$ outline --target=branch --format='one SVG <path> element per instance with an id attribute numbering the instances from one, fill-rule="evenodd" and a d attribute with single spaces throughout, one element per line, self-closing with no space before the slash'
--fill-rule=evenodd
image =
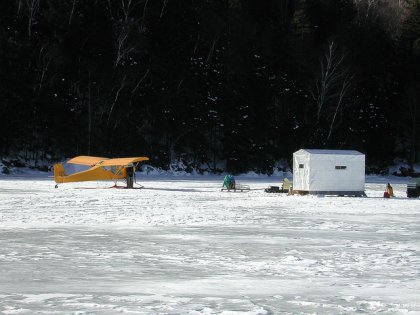
<path id="1" fill-rule="evenodd" d="M 162 18 L 167 5 L 169 0 L 164 0 L 163 3 L 160 15 L 160 19 Z"/>
<path id="2" fill-rule="evenodd" d="M 218 35 L 217 37 L 216 35 L 213 41 L 209 51 L 207 61 L 206 59 L 206 64 L 209 64 L 211 61 L 214 51 L 216 43 L 218 39 Z"/>
<path id="3" fill-rule="evenodd" d="M 111 116 L 117 101 L 120 93 L 121 91 L 125 86 L 126 75 L 125 75 L 118 90 L 117 91 L 113 102 L 111 106 L 110 110 L 108 114 L 107 124 L 109 124 Z"/>
<path id="4" fill-rule="evenodd" d="M 143 13 L 141 27 L 141 31 L 144 32 L 144 25 L 146 13 L 147 3 L 148 5 L 148 0 L 146 0 L 145 3 L 143 10 Z"/>
<path id="5" fill-rule="evenodd" d="M 70 14 L 69 21 L 69 25 L 71 25 L 73 16 L 76 3 L 77 0 L 73 0 L 72 8 Z"/>
<path id="6" fill-rule="evenodd" d="M 135 87 L 132 91 L 133 92 L 131 92 L 133 96 L 135 92 L 136 92 L 140 85 L 146 77 L 150 71 L 150 69 L 147 69 L 145 73 L 140 79 L 138 83 L 137 83 Z"/>
<path id="7" fill-rule="evenodd" d="M 337 115 L 339 111 L 342 106 L 343 101 L 346 95 L 349 88 L 350 88 L 353 77 L 346 77 L 343 82 L 342 85 L 339 95 L 339 98 L 335 110 L 332 121 L 331 122 L 328 135 L 327 137 L 327 141 L 329 140 L 332 134 L 333 128 Z"/>

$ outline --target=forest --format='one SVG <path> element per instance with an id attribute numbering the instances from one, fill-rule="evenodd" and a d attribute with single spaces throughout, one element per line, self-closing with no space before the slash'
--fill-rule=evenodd
<path id="1" fill-rule="evenodd" d="M 78 155 L 109 156 L 149 156 L 152 165 L 166 169 L 173 167 L 181 161 L 191 169 L 235 173 L 253 171 L 270 174 L 279 161 L 290 162 L 293 151 L 303 148 L 352 149 L 366 153 L 368 167 L 380 169 L 400 158 L 411 166 L 420 160 L 420 0 L 60 0 L 11 0 L 0 2 L 0 157 L 20 156 L 32 160 L 60 160 Z"/>

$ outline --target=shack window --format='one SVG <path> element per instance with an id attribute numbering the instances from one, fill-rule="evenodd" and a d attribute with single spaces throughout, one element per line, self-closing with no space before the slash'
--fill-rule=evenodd
<path id="1" fill-rule="evenodd" d="M 299 164 L 299 168 L 302 168 L 300 169 L 304 168 L 304 164 Z"/>
<path id="2" fill-rule="evenodd" d="M 344 166 L 335 166 L 335 169 L 338 170 L 344 170 L 348 167 Z"/>

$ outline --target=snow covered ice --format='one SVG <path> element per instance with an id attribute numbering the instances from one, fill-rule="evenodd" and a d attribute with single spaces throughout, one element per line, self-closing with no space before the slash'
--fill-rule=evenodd
<path id="1" fill-rule="evenodd" d="M 368 179 L 366 190 L 368 198 L 297 196 L 264 193 L 262 189 L 280 182 L 279 178 L 239 178 L 240 182 L 251 186 L 251 192 L 221 192 L 222 177 L 171 178 L 153 177 L 139 178 L 145 190 L 106 189 L 111 183 L 79 183 L 62 185 L 56 190 L 51 179 L 1 177 L 0 182 L 0 314 L 306 314 L 350 314 L 354 313 L 385 314 L 420 314 L 420 199 L 406 199 L 404 181 L 393 183 L 396 199 L 381 199 L 387 179 Z"/>

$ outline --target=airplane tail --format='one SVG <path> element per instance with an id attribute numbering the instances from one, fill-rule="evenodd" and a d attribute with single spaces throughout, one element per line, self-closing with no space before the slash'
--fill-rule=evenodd
<path id="1" fill-rule="evenodd" d="M 54 164 L 54 179 L 56 183 L 60 183 L 63 182 L 62 178 L 66 176 L 68 176 L 67 175 L 62 164 L 63 163 L 56 163 L 58 164 Z"/>

